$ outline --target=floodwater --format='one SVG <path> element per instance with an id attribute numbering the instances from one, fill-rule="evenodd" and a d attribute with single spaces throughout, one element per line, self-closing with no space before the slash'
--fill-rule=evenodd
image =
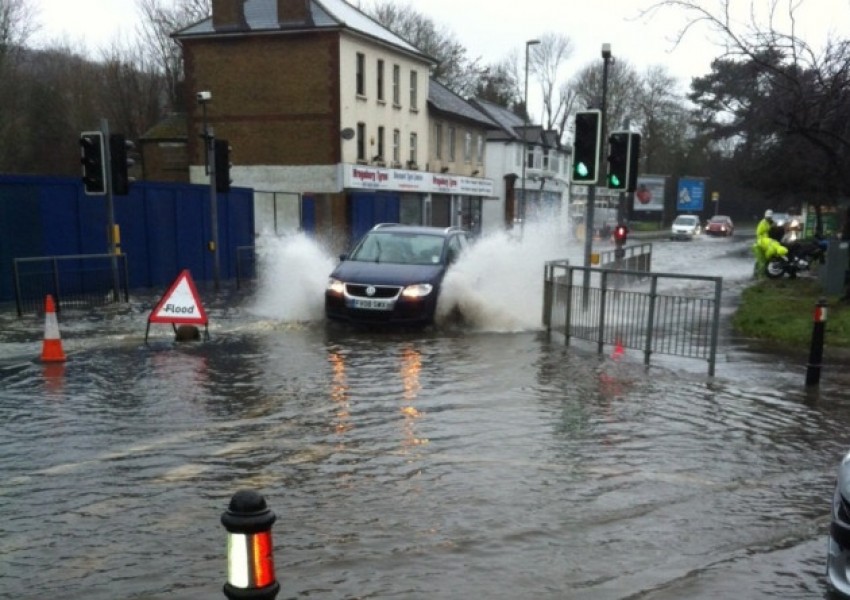
<path id="1" fill-rule="evenodd" d="M 148 316 L 158 297 L 132 297 L 130 304 L 89 312 L 63 311 L 59 325 L 68 362 L 47 367 L 38 361 L 44 322 L 6 310 L 0 316 L 0 598 L 76 600 L 221 598 L 226 575 L 226 534 L 219 520 L 233 493 L 244 488 L 260 491 L 278 517 L 273 529 L 279 598 L 545 598 L 608 599 L 823 598 L 827 527 L 835 469 L 849 442 L 846 360 L 827 349 L 821 386 L 805 390 L 806 349 L 765 349 L 733 336 L 724 325 L 716 377 L 708 378 L 705 362 L 667 357 L 645 368 L 640 357 L 565 346 L 539 330 L 544 259 L 581 257 L 583 248 L 550 231 L 528 228 L 522 242 L 504 235 L 483 239 L 446 281 L 445 303 L 460 306 L 465 319 L 418 332 L 367 332 L 327 325 L 322 320 L 321 293 L 333 260 L 304 237 L 263 242 L 259 289 L 200 293 L 210 317 L 210 341 L 176 345 L 169 326 L 152 324 L 150 344 L 143 343 Z M 654 269 L 724 277 L 724 316 L 752 271 L 745 238 L 654 244 Z"/>

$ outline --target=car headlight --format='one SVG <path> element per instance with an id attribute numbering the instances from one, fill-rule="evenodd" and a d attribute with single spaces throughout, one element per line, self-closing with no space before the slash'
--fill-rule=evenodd
<path id="1" fill-rule="evenodd" d="M 433 288 L 432 284 L 421 283 L 423 284 L 415 284 L 405 287 L 402 292 L 402 296 L 408 298 L 420 298 L 426 296 L 432 292 Z"/>
<path id="2" fill-rule="evenodd" d="M 328 283 L 326 289 L 329 292 L 339 295 L 343 295 L 345 290 L 345 284 L 341 281 L 334 278 L 329 278 Z"/>

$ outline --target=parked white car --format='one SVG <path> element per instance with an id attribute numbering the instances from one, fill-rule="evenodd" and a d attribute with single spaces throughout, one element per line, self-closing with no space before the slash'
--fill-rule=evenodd
<path id="1" fill-rule="evenodd" d="M 679 215 L 673 222 L 671 228 L 671 239 L 676 240 L 691 240 L 700 234 L 701 230 L 700 218 L 694 215 Z"/>

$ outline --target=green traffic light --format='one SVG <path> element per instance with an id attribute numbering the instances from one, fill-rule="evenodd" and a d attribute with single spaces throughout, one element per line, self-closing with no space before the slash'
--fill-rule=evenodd
<path id="1" fill-rule="evenodd" d="M 580 162 L 575 165 L 575 170 L 577 174 L 581 177 L 586 177 L 589 175 L 589 171 L 587 167 L 583 162 Z"/>
<path id="2" fill-rule="evenodd" d="M 609 182 L 611 187 L 615 188 L 619 188 L 620 186 L 620 181 L 616 174 L 611 174 L 609 177 Z"/>

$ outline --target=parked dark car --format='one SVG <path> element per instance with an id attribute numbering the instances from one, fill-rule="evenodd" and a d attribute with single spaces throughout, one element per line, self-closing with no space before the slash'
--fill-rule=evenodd
<path id="1" fill-rule="evenodd" d="M 340 256 L 341 261 L 331 274 L 325 293 L 325 311 L 327 319 L 362 324 L 426 325 L 433 322 L 442 282 L 448 268 L 470 244 L 470 232 L 454 227 L 445 228 L 391 224 L 379 224 L 374 227 L 360 240 L 349 254 Z"/>
<path id="2" fill-rule="evenodd" d="M 847 576 L 850 572 L 850 452 L 843 457 L 839 466 L 834 491 L 828 542 L 827 559 L 827 578 L 829 587 L 844 597 L 850 597 L 850 581 Z"/>
<path id="3" fill-rule="evenodd" d="M 732 236 L 734 232 L 734 225 L 732 220 L 730 217 L 722 215 L 716 215 L 711 217 L 705 227 L 705 233 L 712 236 Z"/>

